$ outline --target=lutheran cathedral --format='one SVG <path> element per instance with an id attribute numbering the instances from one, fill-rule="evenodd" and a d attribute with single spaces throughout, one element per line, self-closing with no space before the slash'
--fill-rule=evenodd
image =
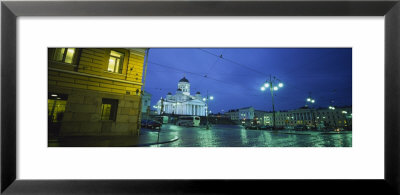
<path id="1" fill-rule="evenodd" d="M 158 101 L 156 105 L 158 114 L 164 113 L 165 114 L 188 115 L 202 116 L 206 116 L 207 112 L 207 106 L 200 93 L 201 92 L 197 92 L 194 96 L 190 94 L 190 84 L 188 80 L 184 76 L 178 83 L 178 88 L 175 95 L 173 95 L 169 92 L 166 96 L 166 99 L 162 98 Z"/>

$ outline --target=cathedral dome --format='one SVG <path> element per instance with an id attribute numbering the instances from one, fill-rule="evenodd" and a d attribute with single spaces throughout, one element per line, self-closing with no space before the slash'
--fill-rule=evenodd
<path id="1" fill-rule="evenodd" d="M 183 78 L 178 81 L 181 82 L 185 82 L 189 83 L 188 78 L 187 80 L 184 76 Z"/>

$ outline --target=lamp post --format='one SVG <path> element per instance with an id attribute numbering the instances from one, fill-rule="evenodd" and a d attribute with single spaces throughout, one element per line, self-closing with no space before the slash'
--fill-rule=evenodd
<path id="1" fill-rule="evenodd" d="M 160 115 L 162 116 L 164 113 L 164 100 L 165 99 L 161 98 L 161 102 Z"/>
<path id="2" fill-rule="evenodd" d="M 347 117 L 347 111 L 343 110 L 342 113 L 344 116 L 344 120 L 345 124 L 344 125 L 344 129 L 348 130 L 347 129 L 348 124 Z"/>
<path id="3" fill-rule="evenodd" d="M 312 112 L 312 118 L 314 125 L 314 130 L 316 130 L 317 129 L 316 124 L 315 115 L 314 111 L 310 111 Z M 312 106 L 315 102 L 315 99 L 312 99 L 311 96 L 311 94 L 307 99 L 307 103 L 310 103 Z M 311 110 L 313 107 L 310 106 Z M 309 105 L 307 104 L 306 104 L 307 106 Z"/>
<path id="4" fill-rule="evenodd" d="M 337 128 L 336 121 L 335 117 L 333 121 L 334 121 L 334 128 Z M 330 111 L 331 110 L 335 110 L 335 107 L 331 106 L 329 106 Z M 334 114 L 331 116 L 336 116 Z"/>
<path id="5" fill-rule="evenodd" d="M 209 128 L 208 113 L 209 115 L 208 106 L 208 102 L 209 100 L 213 100 L 214 98 L 213 96 L 209 96 L 208 93 L 208 92 L 207 90 L 206 98 L 202 98 L 204 99 L 202 100 L 206 102 L 206 127 L 207 131 Z"/>
<path id="6" fill-rule="evenodd" d="M 273 129 L 276 129 L 275 120 L 276 122 L 275 115 L 275 109 L 274 100 L 274 96 L 273 92 L 278 90 L 278 89 L 283 87 L 283 83 L 279 82 L 277 85 L 273 85 L 278 81 L 275 77 L 270 76 L 269 82 L 268 79 L 260 89 L 262 90 L 260 91 L 265 91 L 268 87 L 270 90 L 270 91 L 272 99 L 273 118 Z"/>

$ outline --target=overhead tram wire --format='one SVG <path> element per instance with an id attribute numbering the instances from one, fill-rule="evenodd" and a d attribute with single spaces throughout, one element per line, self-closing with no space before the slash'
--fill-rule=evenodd
<path id="1" fill-rule="evenodd" d="M 264 76 L 269 76 L 269 75 L 252 68 L 249 67 L 243 64 L 237 62 L 233 60 L 226 58 L 222 56 L 218 56 L 218 55 L 208 51 L 204 49 L 199 48 L 199 50 L 214 56 L 225 60 L 232 63 L 240 66 L 256 73 L 260 74 Z"/>
<path id="2" fill-rule="evenodd" d="M 247 66 L 240 63 L 234 61 L 230 59 L 226 58 L 221 55 L 222 56 L 218 56 L 218 55 L 208 51 L 204 49 L 199 48 L 199 50 L 203 51 L 204 52 L 214 56 L 225 60 L 238 65 L 243 67 L 247 69 L 267 77 L 270 76 L 257 70 L 251 68 Z M 280 79 L 275 76 L 274 76 L 278 81 L 283 82 Z M 299 90 L 302 90 L 298 88 L 296 88 Z M 294 87 L 293 85 L 292 87 Z"/>
<path id="3" fill-rule="evenodd" d="M 150 64 L 153 64 L 159 66 L 168 68 L 179 71 L 183 73 L 187 73 L 193 75 L 205 78 L 217 81 L 225 84 L 234 85 L 236 86 L 236 84 L 228 83 L 224 81 L 214 78 L 198 73 L 192 72 L 177 68 L 170 66 L 164 65 L 162 64 L 149 61 Z"/>
<path id="4" fill-rule="evenodd" d="M 206 74 L 207 75 L 208 75 L 210 71 L 214 68 L 218 61 L 223 58 L 223 53 L 224 49 L 223 48 L 219 57 L 218 57 L 214 63 L 209 69 Z"/>
<path id="5" fill-rule="evenodd" d="M 230 83 L 214 78 L 210 77 L 206 74 L 207 75 L 200 74 L 202 73 L 197 73 L 189 71 L 188 71 L 181 69 L 166 65 L 150 61 L 148 62 L 151 64 L 152 64 L 163 67 L 174 70 L 179 72 L 186 73 L 200 77 L 209 79 L 214 80 L 218 82 L 234 86 L 238 87 L 239 86 L 242 88 L 241 86 L 236 84 Z M 298 87 L 291 84 L 286 83 L 285 85 L 292 88 L 293 89 L 295 89 L 301 92 L 307 91 L 308 90 L 304 89 Z M 282 81 L 278 78 L 275 78 L 279 81 Z M 253 89 L 254 91 L 258 91 L 259 90 Z M 221 58 L 217 55 L 214 56 L 216 56 L 219 58 Z M 249 90 L 247 87 L 246 90 Z"/>
<path id="6" fill-rule="evenodd" d="M 242 88 L 246 90 L 250 90 L 248 89 L 250 88 L 246 88 L 240 85 L 234 84 L 235 83 L 230 83 L 217 79 L 207 76 L 204 75 L 199 73 L 192 72 L 177 68 L 171 66 L 165 65 L 158 63 L 149 61 L 148 63 L 163 67 L 172 69 L 178 71 L 183 72 L 181 73 L 186 73 L 190 74 L 204 78 L 209 79 L 222 83 L 233 86 Z M 258 91 L 257 89 L 250 89 L 251 90 Z"/>
<path id="7" fill-rule="evenodd" d="M 219 58 L 221 58 L 225 60 L 235 64 L 243 67 L 254 72 L 259 73 L 257 74 L 262 74 L 264 76 L 269 76 L 257 70 L 251 68 L 243 64 L 239 63 L 227 58 L 219 56 L 216 54 L 211 52 L 204 49 L 199 48 L 199 50 L 203 51 L 204 52 Z M 295 89 L 299 91 L 308 91 L 305 89 L 300 88 L 302 87 L 298 87 L 294 85 L 288 84 L 284 84 Z M 285 73 L 290 74 L 298 70 L 296 69 Z M 320 55 L 322 56 L 319 56 L 315 59 L 312 61 L 316 61 L 316 60 L 321 58 L 325 56 Z M 303 63 L 306 64 L 311 64 L 316 62 L 306 62 L 308 63 Z M 277 78 L 278 81 L 282 81 L 281 80 Z M 327 52 L 330 53 L 332 52 Z"/>

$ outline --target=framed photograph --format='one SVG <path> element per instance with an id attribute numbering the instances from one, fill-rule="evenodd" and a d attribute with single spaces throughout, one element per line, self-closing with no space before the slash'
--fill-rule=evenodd
<path id="1" fill-rule="evenodd" d="M 283 194 L 304 193 L 318 194 L 361 193 L 399 194 L 398 121 L 398 85 L 400 4 L 397 0 L 379 1 L 264 1 L 54 1 L 3 1 L 1 5 L 2 41 L 1 60 L 1 125 L 1 193 L 72 194 L 100 193 L 111 194 L 162 194 L 166 193 L 203 194 L 259 193 L 266 189 Z"/>

